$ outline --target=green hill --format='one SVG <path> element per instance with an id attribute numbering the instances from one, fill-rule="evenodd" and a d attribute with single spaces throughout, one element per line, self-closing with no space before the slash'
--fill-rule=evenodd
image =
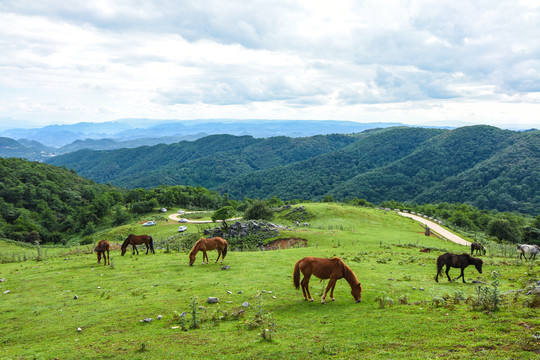
<path id="1" fill-rule="evenodd" d="M 540 131 L 516 132 L 489 126 L 472 126 L 449 130 L 399 127 L 371 130 L 352 135 L 331 135 L 300 138 L 276 137 L 259 140 L 249 136 L 214 135 L 191 142 L 187 141 L 169 145 L 161 145 L 109 151 L 80 151 L 51 159 L 49 163 L 75 169 L 79 174 L 99 182 L 130 188 L 151 188 L 161 184 L 201 186 L 227 194 L 234 198 L 266 198 L 277 196 L 284 200 L 301 198 L 319 200 L 328 195 L 343 200 L 358 197 L 376 203 L 392 199 L 402 202 L 464 202 L 478 207 L 535 214 L 540 206 L 540 187 L 537 180 L 540 169 Z"/>

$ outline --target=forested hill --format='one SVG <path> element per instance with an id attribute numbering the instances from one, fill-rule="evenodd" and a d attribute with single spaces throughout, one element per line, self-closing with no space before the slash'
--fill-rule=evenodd
<path id="1" fill-rule="evenodd" d="M 212 188 L 238 176 L 259 170 L 271 168 L 308 159 L 318 155 L 334 151 L 355 142 L 356 138 L 349 135 L 324 135 L 302 138 L 276 137 L 265 139 L 257 139 L 250 136 L 214 135 L 191 141 L 184 141 L 169 145 L 146 146 L 137 148 L 108 151 L 99 151 L 83 150 L 53 158 L 49 162 L 54 165 L 64 166 L 75 169 L 78 174 L 102 183 L 110 182 L 112 184 L 129 188 L 151 188 L 163 184 L 174 185 L 179 184 Z"/>
<path id="2" fill-rule="evenodd" d="M 503 130 L 489 126 L 471 126 L 450 130 L 401 127 L 373 130 L 353 135 L 333 135 L 298 138 L 281 137 L 258 139 L 246 136 L 215 135 L 191 142 L 109 151 L 82 151 L 53 158 L 50 163 L 75 169 L 80 175 L 96 180 L 130 188 L 143 187 L 148 188 L 163 184 L 201 186 L 227 193 L 234 198 L 267 198 L 275 195 L 283 199 L 310 199 L 319 200 L 326 196 L 342 199 L 358 197 L 376 203 L 391 199 L 403 202 L 465 202 L 481 208 L 491 208 L 503 211 L 518 211 L 536 214 L 540 205 L 540 131 L 518 132 Z"/>

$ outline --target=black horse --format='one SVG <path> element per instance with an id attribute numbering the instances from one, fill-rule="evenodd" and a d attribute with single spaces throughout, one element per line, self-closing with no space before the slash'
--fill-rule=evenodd
<path id="1" fill-rule="evenodd" d="M 476 249 L 476 255 L 478 255 L 478 252 L 482 252 L 484 256 L 486 254 L 486 250 L 484 246 L 479 243 L 473 242 L 475 243 L 471 243 L 471 255 L 473 255 L 473 253 Z"/>
<path id="2" fill-rule="evenodd" d="M 470 265 L 474 265 L 480 274 L 482 273 L 482 269 L 483 261 L 478 258 L 474 258 L 467 254 L 458 255 L 450 253 L 446 253 L 437 257 L 437 274 L 435 279 L 438 283 L 438 277 L 441 273 L 443 266 L 447 265 L 446 266 L 446 271 L 445 272 L 447 276 L 449 281 L 452 281 L 448 273 L 451 267 L 457 268 L 461 268 L 461 275 L 454 280 L 458 280 L 461 276 L 463 283 L 465 283 L 464 274 L 464 269 Z"/>

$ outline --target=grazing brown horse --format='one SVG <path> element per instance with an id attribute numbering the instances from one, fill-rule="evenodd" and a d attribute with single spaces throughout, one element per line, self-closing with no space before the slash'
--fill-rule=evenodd
<path id="1" fill-rule="evenodd" d="M 345 277 L 351 288 L 351 293 L 358 304 L 361 300 L 361 294 L 362 288 L 354 273 L 341 259 L 336 257 L 329 258 L 306 257 L 296 262 L 293 273 L 293 283 L 297 290 L 301 284 L 303 293 L 305 300 L 313 301 L 309 289 L 309 280 L 312 274 L 320 279 L 330 279 L 322 298 L 322 304 L 325 304 L 325 297 L 330 289 L 330 296 L 332 301 L 334 301 L 333 293 L 337 280 Z M 300 270 L 304 277 L 300 283 Z"/>
<path id="2" fill-rule="evenodd" d="M 484 256 L 486 254 L 486 250 L 484 246 L 479 243 L 474 242 L 472 243 L 471 244 L 471 255 L 473 255 L 473 252 L 476 251 L 476 255 L 478 255 L 478 252 L 482 252 Z"/>
<path id="3" fill-rule="evenodd" d="M 97 263 L 99 264 L 101 260 L 102 255 L 103 255 L 104 261 L 104 265 L 107 265 L 108 262 L 110 266 L 109 252 L 110 244 L 107 240 L 100 240 L 97 244 L 96 248 L 94 250 L 97 254 Z"/>
<path id="4" fill-rule="evenodd" d="M 130 234 L 124 242 L 121 247 L 121 254 L 123 257 L 127 250 L 128 245 L 132 245 L 132 254 L 135 254 L 135 251 L 139 254 L 138 250 L 135 245 L 145 244 L 147 249 L 146 254 L 148 254 L 148 251 L 151 250 L 151 252 L 155 254 L 152 237 L 148 235 L 136 235 Z"/>
<path id="5" fill-rule="evenodd" d="M 457 268 L 461 268 L 461 275 L 454 280 L 458 280 L 461 276 L 463 283 L 465 283 L 464 274 L 464 269 L 470 265 L 474 265 L 479 273 L 482 274 L 482 269 L 483 261 L 478 258 L 474 258 L 467 254 L 458 255 L 450 253 L 446 253 L 437 257 L 437 274 L 435 279 L 438 283 L 438 277 L 441 273 L 443 266 L 446 266 L 446 270 L 445 272 L 447 276 L 449 281 L 452 281 L 449 276 L 449 271 L 451 267 Z"/>
<path id="6" fill-rule="evenodd" d="M 195 244 L 189 254 L 190 266 L 192 266 L 195 261 L 197 252 L 202 251 L 203 253 L 203 260 L 202 264 L 205 264 L 205 258 L 207 263 L 210 263 L 206 252 L 210 250 L 218 250 L 218 256 L 215 263 L 217 263 L 221 255 L 222 257 L 221 264 L 227 254 L 228 247 L 228 243 L 226 240 L 219 237 L 215 237 L 207 238 L 201 237 Z"/>

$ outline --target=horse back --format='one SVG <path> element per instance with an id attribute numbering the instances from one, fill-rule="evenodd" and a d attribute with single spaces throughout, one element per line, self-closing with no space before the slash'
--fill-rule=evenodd
<path id="1" fill-rule="evenodd" d="M 300 265 L 300 269 L 304 275 L 310 273 L 320 279 L 329 279 L 330 277 L 334 277 L 339 278 L 343 277 L 343 262 L 338 258 L 330 258 L 332 259 L 325 258 L 307 257 L 302 259 Z"/>

